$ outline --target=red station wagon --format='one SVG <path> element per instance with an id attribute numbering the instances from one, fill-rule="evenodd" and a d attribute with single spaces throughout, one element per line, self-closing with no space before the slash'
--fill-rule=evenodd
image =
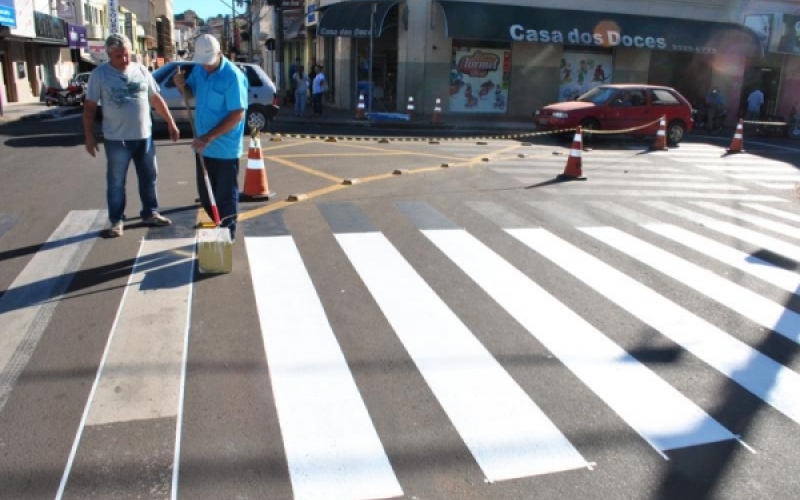
<path id="1" fill-rule="evenodd" d="M 660 86 L 631 84 L 599 85 L 573 101 L 550 104 L 535 112 L 534 119 L 538 130 L 548 131 L 573 128 L 580 125 L 587 134 L 592 130 L 628 130 L 657 120 L 662 116 L 666 116 L 668 143 L 677 144 L 693 129 L 692 108 L 690 104 L 682 95 L 672 88 Z M 658 122 L 652 125 L 638 130 L 622 133 L 638 135 L 655 135 L 658 130 Z"/>

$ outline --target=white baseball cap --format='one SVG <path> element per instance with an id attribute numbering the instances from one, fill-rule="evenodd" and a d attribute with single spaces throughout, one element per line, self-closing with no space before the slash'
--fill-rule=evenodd
<path id="1" fill-rule="evenodd" d="M 195 41 L 193 61 L 199 64 L 208 65 L 213 64 L 216 60 L 217 56 L 220 52 L 220 45 L 218 40 L 213 35 L 206 34 L 197 38 Z"/>

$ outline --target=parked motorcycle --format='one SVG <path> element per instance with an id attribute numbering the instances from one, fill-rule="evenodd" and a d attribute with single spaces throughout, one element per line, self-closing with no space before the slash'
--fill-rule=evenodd
<path id="1" fill-rule="evenodd" d="M 85 96 L 85 85 L 74 80 L 72 80 L 68 86 L 64 89 L 52 87 L 48 87 L 45 92 L 44 101 L 47 106 L 56 105 L 61 106 L 70 105 L 81 105 Z"/>
<path id="2" fill-rule="evenodd" d="M 702 104 L 698 104 L 692 111 L 692 114 L 694 122 L 694 130 L 701 131 L 707 130 L 706 123 L 708 114 L 706 105 Z M 717 134 L 721 132 L 725 124 L 727 117 L 727 111 L 723 109 L 716 113 L 713 122 L 711 129 L 711 134 Z"/>

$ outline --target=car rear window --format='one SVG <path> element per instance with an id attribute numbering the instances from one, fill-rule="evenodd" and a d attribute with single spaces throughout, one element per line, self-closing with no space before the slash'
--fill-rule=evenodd
<path id="1" fill-rule="evenodd" d="M 168 88 L 175 88 L 175 85 L 172 77 L 179 66 L 182 68 L 186 79 L 189 76 L 196 65 L 192 64 L 183 64 L 181 65 L 174 65 L 161 67 L 153 73 L 153 77 L 159 85 Z"/>
<path id="2" fill-rule="evenodd" d="M 260 78 L 256 72 L 252 67 L 243 65 L 237 65 L 245 74 L 247 78 L 249 87 L 259 87 L 264 86 Z"/>
<path id="3" fill-rule="evenodd" d="M 662 89 L 651 89 L 650 94 L 652 105 L 677 105 L 682 103 L 672 93 L 666 90 Z"/>

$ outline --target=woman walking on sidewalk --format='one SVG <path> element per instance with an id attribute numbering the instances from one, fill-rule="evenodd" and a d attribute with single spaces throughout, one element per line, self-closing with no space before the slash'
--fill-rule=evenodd
<path id="1" fill-rule="evenodd" d="M 293 76 L 293 81 L 295 89 L 295 115 L 299 117 L 304 116 L 305 112 L 308 95 L 309 85 L 309 77 L 305 74 L 303 66 L 299 66 Z"/>

